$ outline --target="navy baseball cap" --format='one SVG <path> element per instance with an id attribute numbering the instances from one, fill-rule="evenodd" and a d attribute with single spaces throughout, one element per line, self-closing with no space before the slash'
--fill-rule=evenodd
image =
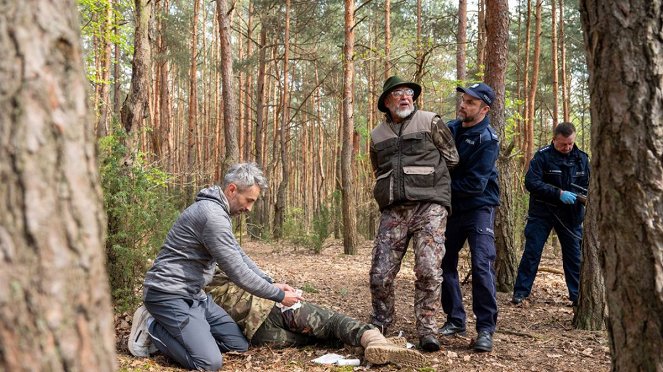
<path id="1" fill-rule="evenodd" d="M 491 87 L 483 83 L 477 83 L 465 88 L 463 87 L 457 87 L 456 90 L 458 92 L 465 93 L 473 97 L 481 100 L 489 106 L 491 106 L 495 99 L 495 93 Z"/>

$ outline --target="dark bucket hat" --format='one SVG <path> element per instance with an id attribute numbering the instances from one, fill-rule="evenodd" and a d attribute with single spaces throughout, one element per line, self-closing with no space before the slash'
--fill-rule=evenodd
<path id="1" fill-rule="evenodd" d="M 382 112 L 387 112 L 388 110 L 384 104 L 384 100 L 389 92 L 396 87 L 401 86 L 406 86 L 414 90 L 413 101 L 416 101 L 421 92 L 421 86 L 413 82 L 406 81 L 397 76 L 391 76 L 384 82 L 383 87 L 383 91 L 378 100 L 377 108 Z"/>

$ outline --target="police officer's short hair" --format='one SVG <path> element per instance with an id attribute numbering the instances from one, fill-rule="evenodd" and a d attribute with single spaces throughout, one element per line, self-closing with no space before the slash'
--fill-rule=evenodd
<path id="1" fill-rule="evenodd" d="M 562 122 L 557 125 L 554 129 L 554 137 L 558 137 L 556 136 L 561 135 L 564 137 L 568 137 L 572 135 L 572 134 L 576 132 L 575 126 L 572 123 L 568 122 Z"/>
<path id="2" fill-rule="evenodd" d="M 264 176 L 262 171 L 255 162 L 250 163 L 240 163 L 232 165 L 224 177 L 223 184 L 224 189 L 231 183 L 236 185 L 240 191 L 251 187 L 257 184 L 263 191 L 268 188 L 267 180 Z"/>

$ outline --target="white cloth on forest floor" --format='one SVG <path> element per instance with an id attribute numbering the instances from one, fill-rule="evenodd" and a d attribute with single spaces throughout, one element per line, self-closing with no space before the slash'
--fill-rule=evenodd
<path id="1" fill-rule="evenodd" d="M 356 366 L 360 365 L 359 359 L 352 358 L 347 360 L 344 356 L 338 354 L 332 353 L 328 353 L 317 358 L 311 361 L 318 364 L 335 364 L 341 366 Z"/>

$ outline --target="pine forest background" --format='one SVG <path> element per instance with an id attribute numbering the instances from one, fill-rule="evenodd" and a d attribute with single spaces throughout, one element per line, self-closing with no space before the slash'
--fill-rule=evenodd
<path id="1" fill-rule="evenodd" d="M 135 304 L 135 292 L 174 219 L 202 187 L 218 182 L 229 164 L 239 161 L 257 162 L 268 176 L 269 190 L 246 219 L 237 222 L 239 238 L 284 239 L 319 252 L 327 236 L 342 238 L 349 254 L 355 238 L 348 240 L 343 226 L 356 223 L 356 234 L 362 239 L 373 239 L 379 214 L 372 195 L 373 177 L 368 155 L 370 131 L 383 117 L 376 107 L 384 79 L 394 74 L 418 82 L 423 88 L 418 107 L 439 113 L 446 121 L 455 118 L 457 94 L 454 87 L 483 80 L 486 69 L 487 34 L 485 1 L 408 0 L 369 0 L 349 6 L 340 1 L 196 0 L 78 0 L 93 120 L 89 123 L 97 138 L 105 208 L 108 215 L 107 262 L 115 304 L 124 308 Z M 549 144 L 553 127 L 560 121 L 572 121 L 578 129 L 577 145 L 588 153 L 590 135 L 588 77 L 577 0 L 513 0 L 509 2 L 509 32 L 503 125 L 500 129 L 502 152 L 502 182 L 509 185 L 512 246 L 518 247 L 526 213 L 527 194 L 522 185 L 527 162 L 538 147 Z M 342 199 L 353 201 L 348 209 L 353 219 L 344 219 Z M 346 60 L 349 33 L 354 39 L 351 60 Z M 343 158 L 351 159 L 349 173 L 344 171 Z M 346 27 L 349 7 L 350 11 L 352 28 Z"/>

